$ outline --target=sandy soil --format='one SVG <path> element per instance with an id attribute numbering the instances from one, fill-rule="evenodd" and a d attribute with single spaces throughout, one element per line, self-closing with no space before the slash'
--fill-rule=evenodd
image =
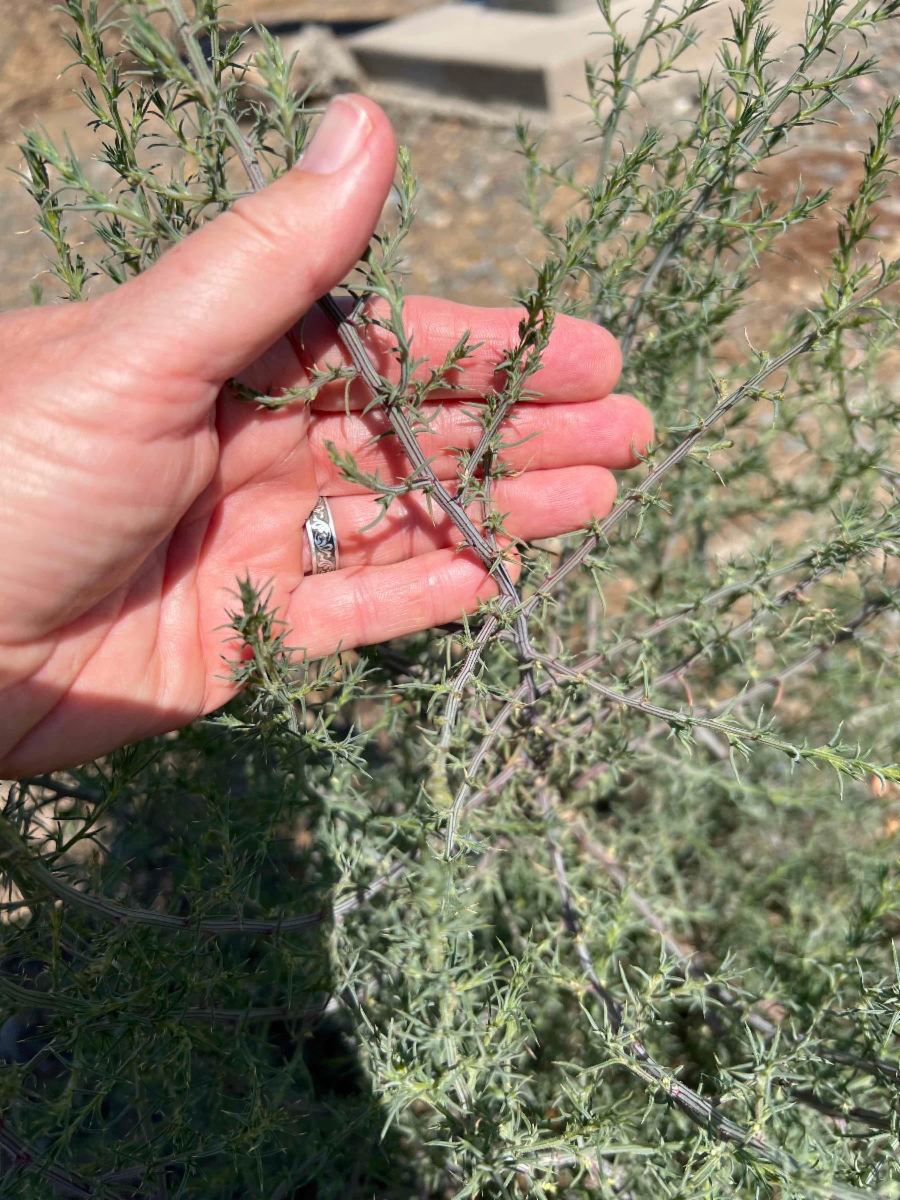
<path id="1" fill-rule="evenodd" d="M 60 77 L 72 57 L 72 53 L 61 37 L 65 19 L 54 10 L 54 0 L 0 0 L 0 139 L 4 142 L 14 139 L 21 125 L 35 120 L 69 104 L 72 85 L 71 78 Z"/>

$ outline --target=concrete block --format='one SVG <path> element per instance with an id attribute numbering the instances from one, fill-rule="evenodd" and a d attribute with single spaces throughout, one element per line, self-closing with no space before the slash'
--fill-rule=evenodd
<path id="1" fill-rule="evenodd" d="M 595 0 L 485 0 L 489 8 L 503 9 L 516 11 L 559 15 L 566 14 L 593 7 L 596 12 L 596 5 Z"/>
<path id="2" fill-rule="evenodd" d="M 246 27 L 256 23 L 275 26 L 285 26 L 310 22 L 338 25 L 374 22 L 399 18 L 438 4 L 441 0 L 232 0 L 222 8 L 222 19 L 229 26 Z"/>
<path id="3" fill-rule="evenodd" d="M 494 103 L 546 112 L 555 117 L 584 114 L 584 59 L 601 57 L 609 41 L 594 35 L 603 29 L 603 21 L 595 7 L 572 15 L 550 15 L 495 10 L 469 4 L 453 3 L 357 34 L 348 41 L 367 75 L 376 82 L 412 86 L 478 103 Z"/>

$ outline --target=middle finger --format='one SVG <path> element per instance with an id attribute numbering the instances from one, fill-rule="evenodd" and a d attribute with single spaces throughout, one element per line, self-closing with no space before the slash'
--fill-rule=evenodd
<path id="1" fill-rule="evenodd" d="M 631 396 L 611 395 L 603 399 L 578 403 L 530 404 L 518 408 L 504 424 L 502 461 L 516 472 L 583 466 L 625 469 L 636 464 L 635 450 L 642 454 L 653 435 L 653 423 L 647 408 Z M 332 497 L 358 495 L 367 491 L 361 484 L 346 479 L 328 454 L 329 443 L 342 455 L 351 454 L 361 472 L 379 476 L 384 483 L 397 483 L 409 475 L 411 469 L 395 437 L 382 436 L 389 428 L 382 412 L 367 413 L 313 413 L 309 433 L 320 494 Z M 454 450 L 473 450 L 483 431 L 471 405 L 453 403 L 424 408 L 422 426 L 417 431 L 419 444 L 438 478 L 445 481 L 455 478 L 461 459 Z"/>

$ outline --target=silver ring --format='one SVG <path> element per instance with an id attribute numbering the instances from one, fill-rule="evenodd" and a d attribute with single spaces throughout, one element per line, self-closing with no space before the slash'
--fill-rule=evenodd
<path id="1" fill-rule="evenodd" d="M 313 575 L 333 572 L 338 570 L 339 560 L 337 537 L 331 509 L 326 498 L 320 496 L 305 525 L 311 553 Z"/>

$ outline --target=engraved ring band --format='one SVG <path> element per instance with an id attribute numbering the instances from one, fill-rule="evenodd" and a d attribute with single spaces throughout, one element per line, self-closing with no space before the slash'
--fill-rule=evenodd
<path id="1" fill-rule="evenodd" d="M 313 575 L 337 571 L 339 566 L 339 557 L 336 530 L 330 507 L 325 497 L 320 497 L 305 524 L 306 531 L 310 546 L 312 566 L 311 571 Z"/>

